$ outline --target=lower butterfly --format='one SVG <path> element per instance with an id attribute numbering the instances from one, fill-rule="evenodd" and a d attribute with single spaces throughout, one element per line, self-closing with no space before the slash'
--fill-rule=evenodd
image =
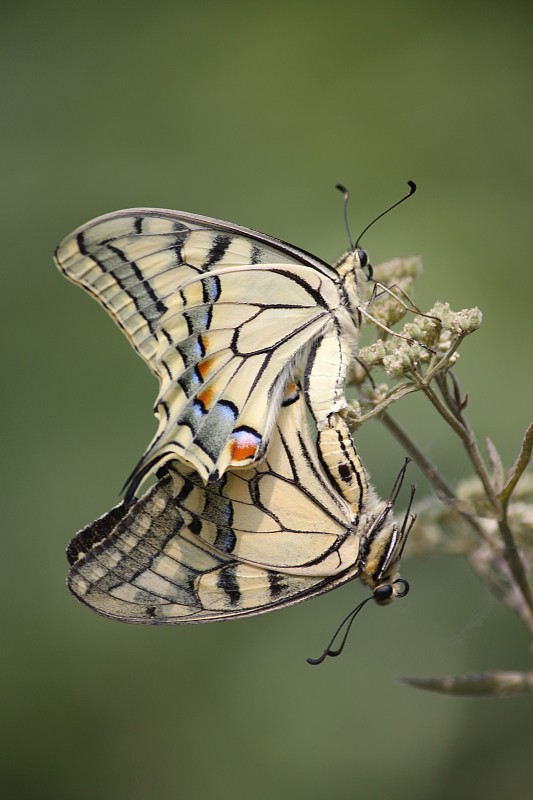
<path id="1" fill-rule="evenodd" d="M 386 502 L 377 498 L 358 459 L 354 464 L 358 494 L 352 505 L 347 503 L 326 474 L 321 463 L 331 442 L 319 435 L 317 452 L 308 429 L 304 400 L 299 396 L 280 411 L 266 459 L 250 468 L 227 471 L 219 481 L 205 484 L 195 471 L 181 461 L 168 461 L 156 484 L 130 506 L 122 503 L 82 530 L 72 540 L 66 552 L 71 566 L 67 584 L 76 597 L 98 613 L 124 622 L 156 624 L 209 622 L 264 613 L 323 593 L 358 577 L 373 589 L 375 601 L 385 603 L 406 593 L 407 584 L 398 577 L 399 562 L 414 517 L 407 511 L 401 525 L 393 517 L 393 506 L 401 479 Z"/>
<path id="2" fill-rule="evenodd" d="M 126 484 L 126 499 L 130 501 L 141 482 L 165 463 L 177 458 L 190 464 L 205 481 L 216 481 L 228 469 L 247 466 L 263 459 L 289 382 L 301 381 L 309 410 L 319 431 L 337 428 L 337 414 L 346 406 L 345 379 L 361 322 L 361 305 L 365 298 L 367 254 L 355 246 L 333 267 L 303 250 L 263 234 L 219 220 L 176 211 L 140 208 L 115 212 L 93 220 L 66 237 L 56 250 L 55 261 L 64 275 L 92 295 L 105 308 L 158 379 L 160 387 L 154 410 L 159 423 L 158 431 Z M 345 463 L 328 463 L 329 451 L 323 456 L 326 467 L 349 474 L 354 455 L 352 448 L 339 456 Z M 351 503 L 351 488 L 339 485 L 344 497 Z"/>

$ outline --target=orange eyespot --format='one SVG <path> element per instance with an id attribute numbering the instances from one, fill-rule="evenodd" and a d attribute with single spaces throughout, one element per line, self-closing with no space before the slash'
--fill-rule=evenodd
<path id="1" fill-rule="evenodd" d="M 254 431 L 250 429 L 241 429 L 234 432 L 230 445 L 231 456 L 233 461 L 241 462 L 254 458 L 258 452 L 261 441 L 261 437 Z"/>
<path id="2" fill-rule="evenodd" d="M 233 441 L 231 445 L 231 452 L 233 461 L 243 461 L 253 457 L 257 452 L 258 448 L 256 444 L 248 443 L 249 444 L 238 443 Z"/>

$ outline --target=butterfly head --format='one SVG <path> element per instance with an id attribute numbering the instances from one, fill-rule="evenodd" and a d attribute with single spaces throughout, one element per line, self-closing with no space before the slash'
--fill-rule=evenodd
<path id="1" fill-rule="evenodd" d="M 347 253 L 343 254 L 334 266 L 345 288 L 352 311 L 357 308 L 359 301 L 358 295 L 364 294 L 362 287 L 364 283 L 372 279 L 373 273 L 372 265 L 369 263 L 368 256 L 365 250 L 359 248 L 359 243 L 366 232 L 381 218 L 413 195 L 416 190 L 416 184 L 412 181 L 408 181 L 409 192 L 373 219 L 364 229 L 353 244 L 348 222 L 347 209 L 349 198 L 349 191 L 341 184 L 337 184 L 336 188 L 342 192 L 344 199 L 344 219 L 350 247 Z"/>
<path id="2" fill-rule="evenodd" d="M 364 276 L 363 270 L 367 270 L 366 280 L 372 277 L 372 267 L 369 261 L 367 252 L 359 247 L 345 252 L 336 263 L 335 268 L 340 277 L 344 280 L 349 276 Z"/>
<path id="3" fill-rule="evenodd" d="M 408 507 L 400 526 L 392 515 L 393 505 L 400 490 L 410 458 L 406 460 L 393 486 L 391 494 L 385 504 L 374 513 L 364 537 L 361 571 L 358 576 L 372 589 L 372 594 L 359 603 L 341 622 L 323 653 L 317 658 L 308 658 L 307 662 L 312 665 L 321 664 L 328 656 L 335 657 L 341 654 L 345 645 L 353 622 L 364 606 L 372 600 L 382 606 L 390 604 L 393 600 L 406 596 L 410 588 L 408 582 L 399 577 L 399 564 L 408 535 L 415 520 L 411 510 L 415 487 L 412 486 Z"/>
<path id="4" fill-rule="evenodd" d="M 344 290 L 347 303 L 353 316 L 357 318 L 359 306 L 365 300 L 369 290 L 365 288 L 372 277 L 373 271 L 366 251 L 359 248 L 355 248 L 343 254 L 334 266 Z"/>

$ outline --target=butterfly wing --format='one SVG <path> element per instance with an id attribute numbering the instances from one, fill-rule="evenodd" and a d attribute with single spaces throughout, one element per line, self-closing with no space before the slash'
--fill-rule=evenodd
<path id="1" fill-rule="evenodd" d="M 99 613 L 127 622 L 150 623 L 184 623 L 213 621 L 262 613 L 328 591 L 358 575 L 360 548 L 358 521 L 343 498 L 333 489 L 320 465 L 308 433 L 303 400 L 281 409 L 267 457 L 254 467 L 227 472 L 219 482 L 204 484 L 196 472 L 177 460 L 166 464 L 167 474 L 129 508 L 123 503 L 75 535 L 67 552 L 71 567 L 67 584 L 76 597 Z"/>
<path id="2" fill-rule="evenodd" d="M 154 411 L 160 423 L 157 434 L 129 479 L 128 500 L 143 478 L 165 462 L 177 457 L 190 463 L 205 480 L 215 480 L 228 468 L 244 466 L 263 458 L 288 379 L 303 374 L 309 406 L 318 422 L 345 405 L 343 388 L 349 348 L 342 333 L 354 324 L 345 306 L 342 286 L 334 270 L 306 252 L 256 232 L 214 219 L 160 209 L 132 209 L 103 216 L 78 229 L 59 245 L 55 258 L 61 271 L 103 305 L 159 380 L 160 388 Z"/>

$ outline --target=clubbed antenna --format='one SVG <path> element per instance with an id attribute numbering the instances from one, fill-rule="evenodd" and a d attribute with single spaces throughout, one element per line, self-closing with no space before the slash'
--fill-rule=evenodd
<path id="1" fill-rule="evenodd" d="M 409 192 L 379 215 L 368 224 L 361 233 L 352 249 L 353 250 L 357 249 L 359 242 L 363 236 L 369 229 L 376 222 L 410 197 L 414 194 L 417 188 L 416 184 L 413 181 L 409 180 L 407 182 L 410 188 Z M 346 201 L 345 199 L 345 209 L 346 207 Z"/>

